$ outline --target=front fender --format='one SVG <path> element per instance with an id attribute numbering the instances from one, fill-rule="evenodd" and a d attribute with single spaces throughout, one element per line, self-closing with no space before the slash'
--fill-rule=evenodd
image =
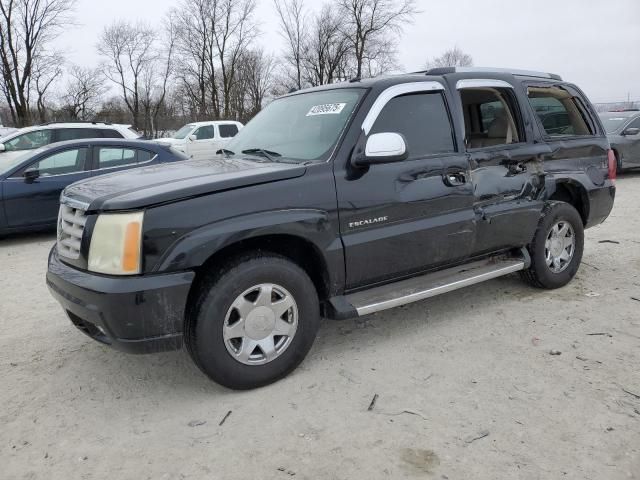
<path id="1" fill-rule="evenodd" d="M 344 272 L 344 261 L 342 243 L 330 220 L 328 212 L 312 209 L 288 209 L 283 210 L 254 213 L 215 222 L 198 228 L 186 234 L 176 241 L 160 258 L 152 271 L 175 271 L 195 269 L 201 266 L 212 256 L 224 248 L 241 241 L 267 236 L 282 235 L 297 237 L 313 245 L 315 249 L 323 258 L 330 277 Z M 331 278 L 331 283 L 340 281 L 336 278 Z"/>

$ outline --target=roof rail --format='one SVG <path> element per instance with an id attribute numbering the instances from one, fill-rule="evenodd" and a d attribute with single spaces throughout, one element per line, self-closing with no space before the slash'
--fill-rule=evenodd
<path id="1" fill-rule="evenodd" d="M 560 75 L 544 72 L 514 69 L 482 67 L 440 67 L 429 69 L 423 72 L 415 72 L 418 73 L 423 73 L 427 75 L 442 75 L 454 73 L 505 73 L 519 76 L 523 76 L 545 78 L 562 81 L 562 77 Z"/>
<path id="2" fill-rule="evenodd" d="M 94 124 L 112 125 L 112 123 L 111 122 L 101 121 L 83 121 L 73 120 L 71 121 L 52 121 L 39 124 L 36 126 L 45 126 L 63 123 L 84 124 Z"/>

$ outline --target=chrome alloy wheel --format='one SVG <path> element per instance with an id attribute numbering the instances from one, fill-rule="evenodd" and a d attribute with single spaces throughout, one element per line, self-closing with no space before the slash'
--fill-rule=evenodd
<path id="1" fill-rule="evenodd" d="M 559 221 L 550 229 L 545 242 L 545 254 L 546 264 L 553 273 L 560 273 L 568 267 L 573 257 L 575 250 L 575 234 L 569 222 L 565 221 Z"/>
<path id="2" fill-rule="evenodd" d="M 298 309 L 295 300 L 289 291 L 276 284 L 267 283 L 254 286 L 248 289 L 236 298 L 227 312 L 223 326 L 223 336 L 226 348 L 233 358 L 244 364 L 251 365 L 259 365 L 269 363 L 284 353 L 291 343 L 296 332 L 298 324 Z"/>

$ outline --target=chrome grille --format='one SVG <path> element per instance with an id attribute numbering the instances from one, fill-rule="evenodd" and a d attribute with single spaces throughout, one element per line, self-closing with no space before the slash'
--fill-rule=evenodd
<path id="1" fill-rule="evenodd" d="M 76 208 L 68 204 L 62 203 L 59 211 L 57 241 L 57 250 L 59 255 L 72 259 L 78 259 L 80 255 L 81 243 L 85 225 L 87 220 L 84 209 Z"/>

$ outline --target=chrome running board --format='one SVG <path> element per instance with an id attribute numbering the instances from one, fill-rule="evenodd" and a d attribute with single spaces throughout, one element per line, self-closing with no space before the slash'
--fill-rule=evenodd
<path id="1" fill-rule="evenodd" d="M 526 268 L 527 259 L 510 257 L 493 257 L 485 260 L 478 261 L 452 268 L 427 274 L 355 293 L 342 297 L 348 305 L 354 309 L 358 316 L 366 315 L 418 301 L 522 270 Z"/>

